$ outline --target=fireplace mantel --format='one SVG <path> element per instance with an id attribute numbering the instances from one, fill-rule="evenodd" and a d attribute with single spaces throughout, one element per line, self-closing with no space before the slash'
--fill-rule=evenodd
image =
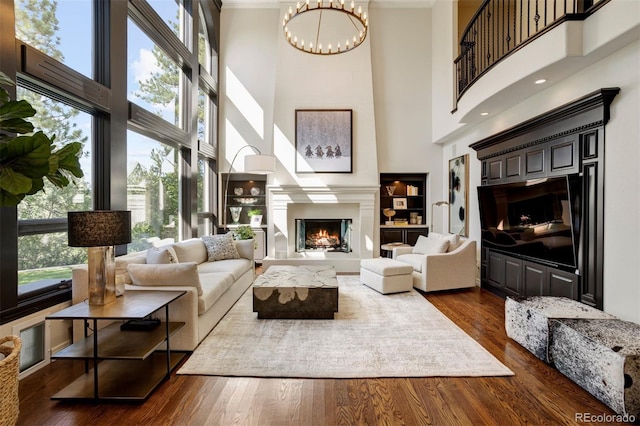
<path id="1" fill-rule="evenodd" d="M 326 263 L 333 264 L 338 272 L 359 272 L 359 261 L 363 258 L 372 258 L 375 227 L 375 207 L 379 185 L 333 185 L 327 186 L 307 185 L 272 185 L 267 185 L 270 219 L 268 237 L 268 255 L 264 262 L 265 267 L 274 264 L 293 264 Z M 310 218 L 329 218 L 326 214 L 352 219 L 352 251 L 348 253 L 295 253 L 295 228 L 296 210 L 306 212 Z M 335 208 L 326 208 L 333 203 Z"/>

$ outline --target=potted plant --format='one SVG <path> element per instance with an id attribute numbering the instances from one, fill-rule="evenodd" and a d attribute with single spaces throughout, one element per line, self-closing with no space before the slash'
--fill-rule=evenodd
<path id="1" fill-rule="evenodd" d="M 250 218 L 256 215 L 260 215 L 262 214 L 262 210 L 258 208 L 251 208 L 253 209 L 249 209 L 247 213 L 248 217 Z"/>
<path id="2" fill-rule="evenodd" d="M 238 240 L 246 240 L 253 239 L 256 235 L 252 228 L 248 225 L 241 225 L 234 230 L 234 238 Z"/>
<path id="3" fill-rule="evenodd" d="M 83 174 L 79 160 L 82 147 L 81 142 L 73 142 L 58 148 L 54 143 L 55 135 L 50 137 L 39 131 L 34 133 L 34 126 L 27 120 L 37 113 L 26 100 L 11 100 L 9 94 L 4 88 L 0 87 L 0 207 L 10 207 L 17 206 L 27 195 L 31 195 L 44 190 L 44 182 L 45 178 L 58 188 L 63 188 L 70 184 L 74 178 L 81 178 Z M 0 85 L 16 85 L 13 81 L 5 74 L 0 71 Z"/>

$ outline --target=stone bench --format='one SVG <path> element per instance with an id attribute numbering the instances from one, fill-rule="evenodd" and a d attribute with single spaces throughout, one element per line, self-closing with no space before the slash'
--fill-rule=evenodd
<path id="1" fill-rule="evenodd" d="M 557 369 L 619 414 L 629 416 L 629 421 L 640 419 L 640 325 L 617 319 L 563 319 L 551 321 L 551 339 L 549 351 Z"/>
<path id="2" fill-rule="evenodd" d="M 613 315 L 608 314 L 574 300 L 562 297 L 537 296 L 526 298 L 515 298 L 507 297 L 505 304 L 505 328 L 507 336 L 526 348 L 538 358 L 552 365 L 553 361 L 549 354 L 550 330 L 550 319 L 574 319 L 578 318 L 587 319 L 616 319 Z"/>
<path id="3" fill-rule="evenodd" d="M 410 291 L 413 289 L 413 280 L 412 275 L 413 269 L 411 265 L 391 259 L 382 258 L 364 259 L 361 260 L 360 276 L 362 283 L 375 290 L 383 294 L 387 294 Z"/>

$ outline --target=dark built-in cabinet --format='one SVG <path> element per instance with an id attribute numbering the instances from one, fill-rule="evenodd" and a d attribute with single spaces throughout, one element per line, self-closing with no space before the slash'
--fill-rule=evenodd
<path id="1" fill-rule="evenodd" d="M 380 178 L 380 244 L 399 243 L 414 245 L 420 235 L 426 236 L 428 232 L 426 209 L 426 173 L 381 173 Z M 395 215 L 390 219 L 394 221 L 393 225 L 386 225 L 387 218 L 384 213 L 387 208 L 395 210 Z M 421 223 L 412 223 L 412 216 L 419 219 Z"/>
<path id="2" fill-rule="evenodd" d="M 471 145 L 481 162 L 481 182 L 483 186 L 537 180 L 565 175 L 578 180 L 577 201 L 573 209 L 575 251 L 577 263 L 575 268 L 549 262 L 510 250 L 508 246 L 497 247 L 486 242 L 483 237 L 481 253 L 481 281 L 483 286 L 502 296 L 534 296 L 541 295 L 564 296 L 598 308 L 603 309 L 603 263 L 605 126 L 609 119 L 609 106 L 619 91 L 618 87 L 599 90 L 568 104 Z"/>

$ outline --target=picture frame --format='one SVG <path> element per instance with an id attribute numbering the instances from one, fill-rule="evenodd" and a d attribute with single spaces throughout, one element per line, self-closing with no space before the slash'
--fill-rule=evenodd
<path id="1" fill-rule="evenodd" d="M 468 222 L 467 218 L 468 212 L 468 188 L 469 184 L 468 171 L 468 154 L 466 154 L 449 160 L 449 233 L 458 234 L 461 236 L 468 237 Z"/>
<path id="2" fill-rule="evenodd" d="M 353 111 L 349 109 L 295 109 L 295 173 L 352 173 L 353 157 L 353 132 L 352 127 Z"/>
<path id="3" fill-rule="evenodd" d="M 253 227 L 260 227 L 262 223 L 263 215 L 254 215 L 251 217 L 250 226 Z"/>
<path id="4" fill-rule="evenodd" d="M 393 201 L 393 209 L 396 210 L 406 210 L 407 208 L 407 199 L 405 198 L 394 198 Z"/>

